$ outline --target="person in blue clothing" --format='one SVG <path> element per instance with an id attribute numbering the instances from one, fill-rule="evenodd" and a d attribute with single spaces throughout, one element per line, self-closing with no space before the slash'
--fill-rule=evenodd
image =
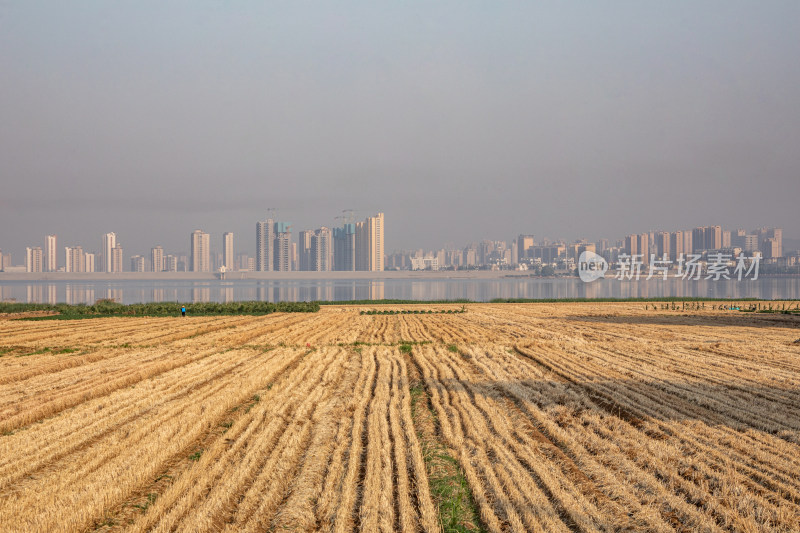
<path id="1" fill-rule="evenodd" d="M 185 306 L 182 306 L 181 309 L 182 316 L 185 317 L 186 315 L 186 310 Z"/>

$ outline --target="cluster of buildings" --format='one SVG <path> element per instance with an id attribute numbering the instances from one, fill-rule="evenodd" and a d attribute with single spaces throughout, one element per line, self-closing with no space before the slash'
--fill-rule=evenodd
<path id="1" fill-rule="evenodd" d="M 386 268 L 392 270 L 494 269 L 539 270 L 545 269 L 549 272 L 572 272 L 582 252 L 591 251 L 603 256 L 609 263 L 615 263 L 622 253 L 628 256 L 640 256 L 643 263 L 648 264 L 653 257 L 675 261 L 682 255 L 696 254 L 705 258 L 718 255 L 737 257 L 740 253 L 760 255 L 763 264 L 779 267 L 794 267 L 800 265 L 800 252 L 784 253 L 782 228 L 761 228 L 750 231 L 739 229 L 731 232 L 717 225 L 670 232 L 658 231 L 629 235 L 615 243 L 605 239 L 593 242 L 584 239 L 571 242 L 543 240 L 538 243 L 531 234 L 521 235 L 510 241 L 484 241 L 472 243 L 461 249 L 442 249 L 434 251 L 417 250 L 396 252 L 386 256 Z"/>
<path id="2" fill-rule="evenodd" d="M 348 220 L 341 227 L 299 231 L 298 243 L 293 241 L 291 223 L 268 219 L 256 223 L 256 253 L 254 258 L 245 253 L 235 254 L 233 232 L 227 232 L 222 235 L 222 253 L 212 251 L 210 234 L 198 229 L 190 234 L 189 253 L 166 253 L 162 246 L 153 246 L 148 257 L 137 255 L 130 256 L 129 270 L 125 268 L 123 248 L 114 232 L 102 235 L 99 252 L 87 252 L 80 246 L 66 246 L 60 254 L 56 235 L 46 235 L 44 247 L 37 246 L 26 248 L 25 266 L 12 266 L 10 254 L 0 253 L 0 271 L 37 272 L 169 272 L 296 271 L 384 271 L 384 213 L 379 213 L 359 222 Z"/>
<path id="3" fill-rule="evenodd" d="M 86 251 L 80 246 L 68 246 L 59 250 L 56 235 L 46 235 L 44 247 L 26 248 L 25 266 L 12 266 L 10 254 L 0 253 L 0 270 L 24 272 L 154 272 L 317 271 L 344 271 L 502 269 L 531 270 L 547 274 L 574 271 L 580 256 L 584 251 L 596 252 L 613 265 L 622 256 L 639 258 L 643 264 L 664 260 L 675 261 L 692 253 L 705 259 L 713 254 L 734 257 L 743 252 L 750 257 L 758 255 L 764 265 L 772 265 L 777 269 L 785 267 L 800 267 L 800 251 L 784 252 L 782 228 L 770 228 L 727 230 L 718 225 L 699 227 L 690 230 L 656 231 L 628 235 L 616 242 L 606 239 L 590 242 L 584 239 L 571 242 L 543 240 L 536 242 L 534 235 L 524 234 L 509 241 L 483 240 L 458 249 L 420 250 L 386 253 L 384 239 L 384 213 L 379 213 L 356 223 L 351 215 L 339 226 L 300 231 L 295 242 L 291 223 L 268 219 L 256 222 L 255 257 L 243 252 L 236 253 L 233 232 L 222 234 L 221 252 L 212 250 L 210 234 L 198 229 L 191 233 L 189 252 L 167 253 L 162 246 L 152 247 L 149 256 L 133 255 L 125 265 L 122 246 L 114 232 L 102 235 L 99 251 Z"/>

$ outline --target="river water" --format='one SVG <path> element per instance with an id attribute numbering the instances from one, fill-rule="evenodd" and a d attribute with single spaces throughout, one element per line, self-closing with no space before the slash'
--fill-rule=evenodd
<path id="1" fill-rule="evenodd" d="M 31 303 L 93 303 L 100 298 L 109 298 L 122 303 L 177 301 L 184 302 L 225 302 L 250 300 L 269 301 L 327 301 L 391 299 L 424 300 L 467 299 L 475 301 L 486 301 L 496 298 L 514 298 L 561 299 L 566 298 L 693 297 L 784 299 L 800 299 L 800 278 L 769 278 L 734 280 L 692 280 L 672 279 L 630 280 L 602 279 L 587 284 L 576 278 L 523 278 L 434 279 L 288 280 L 131 281 L 0 281 L 0 301 L 13 301 Z"/>

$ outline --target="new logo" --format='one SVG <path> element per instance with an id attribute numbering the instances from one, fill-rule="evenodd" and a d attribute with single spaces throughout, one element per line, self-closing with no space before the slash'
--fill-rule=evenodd
<path id="1" fill-rule="evenodd" d="M 580 279 L 585 282 L 590 282 L 605 277 L 605 273 L 608 269 L 608 263 L 603 257 L 591 251 L 586 250 L 581 253 L 578 264 L 578 271 Z"/>

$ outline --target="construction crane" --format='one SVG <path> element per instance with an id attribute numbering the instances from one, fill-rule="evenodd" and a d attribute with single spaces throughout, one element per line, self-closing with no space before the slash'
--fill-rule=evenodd
<path id="1" fill-rule="evenodd" d="M 351 209 L 346 209 L 342 211 L 343 215 L 339 218 L 342 218 L 343 222 L 347 224 L 351 224 L 354 223 L 355 219 L 355 210 Z"/>

